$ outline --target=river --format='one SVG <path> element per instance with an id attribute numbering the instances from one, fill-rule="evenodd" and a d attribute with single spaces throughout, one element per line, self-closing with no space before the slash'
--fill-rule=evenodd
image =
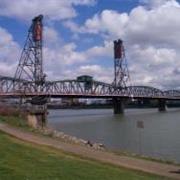
<path id="1" fill-rule="evenodd" d="M 126 151 L 132 153 L 168 160 L 180 163 L 180 108 L 176 109 L 168 109 L 167 112 L 158 112 L 157 109 L 126 109 L 124 115 L 114 115 L 112 109 L 85 109 L 73 110 L 69 109 L 63 110 L 49 110 L 48 121 L 48 126 L 57 130 L 63 131 L 68 134 L 94 142 L 98 142 L 102 143 L 107 147 L 112 150 L 117 150 Z"/>

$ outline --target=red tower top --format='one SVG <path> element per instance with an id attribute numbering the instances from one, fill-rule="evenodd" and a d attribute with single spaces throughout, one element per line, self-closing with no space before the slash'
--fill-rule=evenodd
<path id="1" fill-rule="evenodd" d="M 120 38 L 119 40 L 114 41 L 114 58 L 117 59 L 121 59 L 123 55 L 123 42 Z"/>
<path id="2" fill-rule="evenodd" d="M 38 16 L 33 19 L 33 40 L 36 41 L 41 41 L 42 39 L 42 22 L 43 16 L 41 15 Z"/>

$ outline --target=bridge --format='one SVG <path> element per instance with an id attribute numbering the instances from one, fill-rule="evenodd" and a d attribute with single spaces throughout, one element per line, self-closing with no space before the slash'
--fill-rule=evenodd
<path id="1" fill-rule="evenodd" d="M 42 45 L 43 35 L 43 22 L 42 24 L 43 16 L 39 15 L 32 20 L 32 23 L 29 29 L 27 39 L 25 43 L 17 69 L 15 73 L 14 77 L 0 76 L 0 98 L 21 98 L 28 99 L 33 105 L 33 100 L 37 99 L 36 100 L 37 104 L 42 105 L 46 103 L 45 99 L 50 98 L 62 98 L 66 97 L 75 98 L 109 98 L 113 99 L 114 109 L 114 113 L 118 114 L 123 112 L 124 106 L 124 102 L 128 99 L 155 99 L 159 101 L 159 110 L 164 112 L 166 100 L 180 100 L 180 90 L 168 90 L 164 91 L 153 87 L 145 86 L 128 86 L 129 74 L 126 60 L 125 51 L 122 40 L 114 41 L 114 81 L 110 84 L 103 82 L 96 81 L 92 79 L 91 80 L 79 78 L 71 80 L 50 81 L 46 80 L 46 76 L 43 71 Z"/>

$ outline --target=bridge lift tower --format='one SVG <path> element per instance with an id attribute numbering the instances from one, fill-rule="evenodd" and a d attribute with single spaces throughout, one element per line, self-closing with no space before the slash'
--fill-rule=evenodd
<path id="1" fill-rule="evenodd" d="M 127 84 L 129 80 L 129 73 L 128 69 L 127 62 L 125 54 L 125 49 L 123 43 L 124 42 L 120 39 L 119 39 L 115 41 L 114 42 L 114 81 L 113 83 L 116 88 L 120 88 L 121 89 L 126 88 Z"/>
<path id="2" fill-rule="evenodd" d="M 42 91 L 42 86 L 45 80 L 45 76 L 43 72 L 43 67 L 42 48 L 42 36 L 43 26 L 42 22 L 43 16 L 41 15 L 39 15 L 32 20 L 32 24 L 28 32 L 28 36 L 23 49 L 19 63 L 15 73 L 15 79 L 21 79 L 26 80 L 32 83 L 33 85 L 34 91 L 37 92 Z"/>
<path id="3" fill-rule="evenodd" d="M 26 96 L 26 91 L 31 91 L 38 94 L 39 93 L 43 91 L 43 86 L 45 82 L 45 75 L 43 72 L 43 61 L 42 52 L 43 36 L 42 38 L 43 32 L 43 22 L 42 24 L 43 16 L 39 15 L 32 20 L 32 23 L 29 29 L 27 38 L 22 52 L 18 66 L 16 70 L 14 79 L 19 80 L 19 82 L 23 80 L 25 82 L 16 84 L 14 82 L 14 90 L 21 90 L 23 95 L 22 98 L 26 99 L 24 100 L 29 102 L 33 105 L 31 109 L 33 109 L 33 113 L 37 116 L 39 115 L 41 118 L 45 118 L 44 116 L 46 113 L 46 102 L 47 100 L 37 95 L 29 100 Z M 31 85 L 29 90 L 28 84 L 32 84 Z"/>
<path id="4" fill-rule="evenodd" d="M 113 84 L 115 88 L 117 91 L 121 91 L 125 90 L 129 81 L 129 74 L 126 57 L 125 54 L 125 49 L 123 43 L 124 42 L 120 39 L 114 41 L 114 80 Z M 116 114 L 122 114 L 124 111 L 124 100 L 117 97 L 115 97 L 113 98 L 114 112 Z"/>

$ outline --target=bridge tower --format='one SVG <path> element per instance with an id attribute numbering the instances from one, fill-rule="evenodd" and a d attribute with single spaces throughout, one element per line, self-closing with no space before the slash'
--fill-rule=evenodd
<path id="1" fill-rule="evenodd" d="M 115 90 L 119 91 L 123 91 L 127 86 L 127 84 L 129 80 L 129 74 L 126 57 L 125 54 L 125 49 L 123 43 L 124 42 L 120 39 L 114 41 L 114 79 L 113 83 Z M 116 114 L 123 114 L 124 110 L 124 99 L 120 99 L 116 97 L 113 98 L 114 112 Z"/>
<path id="2" fill-rule="evenodd" d="M 119 39 L 115 41 L 114 42 L 114 81 L 113 83 L 116 88 L 121 88 L 119 89 L 126 88 L 127 84 L 129 80 L 129 73 L 127 65 L 127 62 L 125 54 L 125 49 L 123 43 L 124 42 L 120 39 Z"/>
<path id="3" fill-rule="evenodd" d="M 15 79 L 22 79 L 31 82 L 35 92 L 41 92 L 42 90 L 42 86 L 45 80 L 45 76 L 43 72 L 43 67 L 42 48 L 42 38 L 43 26 L 42 22 L 43 16 L 41 15 L 39 15 L 32 20 L 32 23 L 29 29 L 27 38 L 22 52 L 18 66 L 15 73 Z"/>
<path id="4" fill-rule="evenodd" d="M 32 106 L 31 111 L 32 109 L 31 115 L 36 116 L 32 118 L 30 119 L 36 119 L 35 117 L 38 117 L 39 121 L 37 122 L 41 122 L 41 126 L 44 118 L 45 120 L 46 108 L 46 100 L 41 98 L 38 94 L 42 92 L 43 92 L 43 86 L 45 82 L 45 75 L 43 72 L 43 59 L 42 55 L 43 33 L 43 22 L 42 24 L 43 17 L 44 16 L 40 15 L 32 19 L 32 23 L 29 29 L 27 38 L 22 52 L 21 55 L 18 66 L 16 70 L 14 80 L 15 78 L 17 83 L 19 79 L 19 82 L 24 82 L 15 84 L 14 82 L 14 90 L 19 90 L 22 94 L 22 98 L 31 103 Z M 37 94 L 37 95 L 29 100 L 26 96 L 28 92 Z"/>

